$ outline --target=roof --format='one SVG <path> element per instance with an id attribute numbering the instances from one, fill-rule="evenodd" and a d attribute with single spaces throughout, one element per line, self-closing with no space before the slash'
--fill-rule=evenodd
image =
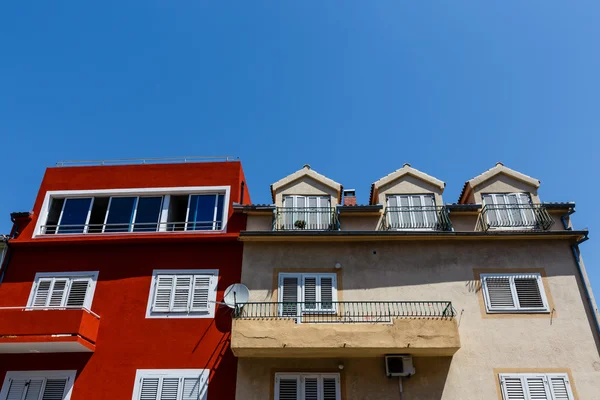
<path id="1" fill-rule="evenodd" d="M 410 175 L 415 177 L 430 184 L 439 188 L 443 191 L 446 185 L 444 182 L 436 178 L 411 167 L 411 164 L 405 163 L 403 167 L 389 174 L 374 182 L 371 186 L 370 199 L 370 203 L 373 204 L 375 203 L 373 198 L 376 190 L 383 186 L 400 178 L 406 175 Z"/>
<path id="2" fill-rule="evenodd" d="M 534 178 L 529 176 L 507 167 L 501 162 L 497 162 L 495 166 L 466 182 L 459 196 L 458 202 L 461 203 L 464 195 L 466 194 L 468 188 L 473 188 L 479 185 L 497 175 L 502 174 L 509 176 L 537 188 L 540 186 L 540 181 Z"/>
<path id="3" fill-rule="evenodd" d="M 234 203 L 233 206 L 234 212 L 243 212 L 259 211 L 264 211 L 266 212 L 275 210 L 276 206 L 273 204 L 244 204 Z"/>
<path id="4" fill-rule="evenodd" d="M 383 209 L 383 206 L 379 204 L 374 204 L 376 205 L 337 205 L 337 208 L 339 212 L 348 212 L 352 213 L 353 212 L 359 213 L 370 212 L 378 212 Z"/>
<path id="5" fill-rule="evenodd" d="M 271 191 L 273 200 L 275 203 L 275 192 L 282 187 L 292 182 L 304 177 L 308 177 L 336 190 L 339 194 L 340 200 L 341 200 L 342 185 L 322 175 L 311 169 L 310 165 L 306 164 L 303 167 L 303 168 L 283 178 L 276 182 L 271 185 Z"/>

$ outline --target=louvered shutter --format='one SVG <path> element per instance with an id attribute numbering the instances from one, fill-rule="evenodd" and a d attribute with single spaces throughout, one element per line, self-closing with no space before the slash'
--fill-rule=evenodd
<path id="1" fill-rule="evenodd" d="M 501 376 L 501 383 L 504 400 L 526 400 L 525 389 L 524 383 L 522 378 L 517 376 Z"/>
<path id="2" fill-rule="evenodd" d="M 303 400 L 319 400 L 319 381 L 317 376 L 308 376 L 303 378 L 304 394 Z"/>
<path id="3" fill-rule="evenodd" d="M 507 275 L 506 277 L 483 277 L 483 283 L 485 292 L 487 299 L 487 306 L 490 311 L 499 310 L 508 310 L 517 309 L 513 297 L 513 293 L 511 287 L 510 279 Z"/>
<path id="4" fill-rule="evenodd" d="M 68 288 L 69 279 L 63 278 L 55 278 L 50 292 L 50 296 L 48 302 L 48 307 L 57 307 L 64 306 L 65 298 Z"/>
<path id="5" fill-rule="evenodd" d="M 36 379 L 11 379 L 9 388 L 6 400 L 38 400 L 40 396 L 44 382 L 44 378 L 40 378 Z"/>
<path id="6" fill-rule="evenodd" d="M 303 275 L 303 287 L 304 291 L 303 296 L 303 305 L 305 310 L 317 310 L 317 276 L 309 276 Z"/>
<path id="7" fill-rule="evenodd" d="M 298 400 L 299 389 L 298 381 L 299 381 L 298 377 L 293 376 L 285 377 L 277 377 L 276 388 L 276 400 Z"/>
<path id="8" fill-rule="evenodd" d="M 159 399 L 162 400 L 178 400 L 179 386 L 180 382 L 180 378 L 163 378 L 162 380 L 160 396 Z"/>
<path id="9" fill-rule="evenodd" d="M 202 387 L 203 383 L 200 378 L 183 378 L 183 389 L 182 400 L 200 400 L 206 397 L 206 388 Z"/>
<path id="10" fill-rule="evenodd" d="M 25 388 L 26 392 L 25 396 L 22 400 L 38 400 L 42 392 L 42 388 L 44 384 L 44 380 L 40 378 L 41 379 L 32 379 L 28 380 Z M 46 391 L 44 391 L 44 396 L 46 396 Z M 62 397 L 57 398 L 62 400 Z M 63 390 L 64 392 L 64 387 Z"/>
<path id="11" fill-rule="evenodd" d="M 537 276 L 534 275 L 530 276 L 518 276 L 513 278 L 520 309 L 521 308 L 536 309 L 544 309 L 545 306 L 540 289 Z"/>
<path id="12" fill-rule="evenodd" d="M 33 298 L 32 303 L 32 307 L 42 307 L 47 306 L 53 279 L 49 278 L 47 279 L 39 279 L 36 288 Z"/>
<path id="13" fill-rule="evenodd" d="M 339 400 L 338 379 L 337 377 L 323 377 L 323 400 Z"/>
<path id="14" fill-rule="evenodd" d="M 209 275 L 194 275 L 193 292 L 192 303 L 191 310 L 199 312 L 207 312 L 212 304 L 209 304 L 209 296 L 213 286 L 213 279 L 217 278 Z"/>
<path id="15" fill-rule="evenodd" d="M 569 377 L 565 374 L 548 375 L 553 400 L 572 400 L 574 399 L 568 378 Z"/>
<path id="16" fill-rule="evenodd" d="M 156 283 L 155 294 L 152 309 L 153 312 L 166 312 L 170 311 L 171 298 L 173 289 L 174 276 L 170 275 L 158 275 L 156 278 Z"/>
<path id="17" fill-rule="evenodd" d="M 66 306 L 71 307 L 83 307 L 86 303 L 86 296 L 88 288 L 90 283 L 89 279 L 73 279 L 70 285 L 69 293 L 66 302 Z"/>
<path id="18" fill-rule="evenodd" d="M 321 211 L 319 214 L 319 222 L 320 226 L 319 229 L 329 229 L 332 222 L 331 221 L 332 215 L 332 211 L 330 207 L 330 197 L 318 197 L 318 208 L 319 206 Z"/>
<path id="19" fill-rule="evenodd" d="M 60 379 L 47 379 L 43 391 L 42 400 L 63 400 L 64 398 L 65 390 L 67 382 L 67 378 L 62 378 Z M 37 400 L 37 397 L 32 397 L 32 400 L 35 399 Z M 27 396 L 26 399 L 30 399 Z"/>
<path id="20" fill-rule="evenodd" d="M 306 229 L 322 229 L 319 225 L 320 219 L 318 214 L 320 210 L 316 209 L 319 207 L 319 198 L 312 196 L 307 198 L 307 205 L 309 209 L 307 212 L 307 224 Z"/>
<path id="21" fill-rule="evenodd" d="M 283 204 L 284 209 L 283 214 L 283 220 L 281 221 L 283 224 L 283 229 L 293 229 L 294 227 L 293 213 L 292 211 L 294 206 L 293 197 L 289 196 L 283 198 Z"/>
<path id="22" fill-rule="evenodd" d="M 395 229 L 399 228 L 400 224 L 400 213 L 396 207 L 398 206 L 398 200 L 397 196 L 389 196 L 387 199 L 387 207 L 393 208 L 387 213 L 388 217 L 388 223 L 390 227 Z"/>
<path id="23" fill-rule="evenodd" d="M 530 400 L 551 400 L 549 389 L 547 385 L 547 381 L 546 377 L 542 376 L 535 376 L 531 377 L 526 377 L 525 379 L 527 388 L 527 392 Z"/>
<path id="24" fill-rule="evenodd" d="M 319 298 L 321 310 L 330 311 L 335 309 L 333 302 L 335 301 L 334 297 L 335 283 L 335 275 L 330 276 L 323 276 L 319 277 L 320 299 Z"/>
<path id="25" fill-rule="evenodd" d="M 174 288 L 173 299 L 170 311 L 175 312 L 188 312 L 190 307 L 190 301 L 192 286 L 192 275 L 177 275 L 174 277 L 175 283 Z"/>
<path id="26" fill-rule="evenodd" d="M 160 379 L 158 378 L 142 378 L 141 383 L 140 397 L 138 398 L 141 400 L 157 400 L 158 398 L 159 385 Z"/>
<path id="27" fill-rule="evenodd" d="M 295 276 L 282 276 L 280 283 L 280 299 L 282 303 L 281 308 L 281 316 L 291 316 L 295 317 L 299 316 L 297 311 L 297 307 L 299 299 L 299 277 Z"/>
<path id="28" fill-rule="evenodd" d="M 28 381 L 27 379 L 11 379 L 6 400 L 22 400 L 26 389 L 26 385 Z"/>

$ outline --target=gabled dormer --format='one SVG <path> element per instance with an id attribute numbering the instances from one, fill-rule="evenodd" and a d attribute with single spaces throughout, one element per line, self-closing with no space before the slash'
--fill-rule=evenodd
<path id="1" fill-rule="evenodd" d="M 370 204 L 382 204 L 384 208 L 384 216 L 381 224 L 382 229 L 393 230 L 447 230 L 451 228 L 443 206 L 442 196 L 445 186 L 444 182 L 420 171 L 411 167 L 409 163 L 404 166 L 373 183 L 371 187 Z"/>

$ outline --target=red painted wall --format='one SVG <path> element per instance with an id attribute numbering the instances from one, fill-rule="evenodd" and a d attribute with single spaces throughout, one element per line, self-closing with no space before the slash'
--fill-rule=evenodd
<path id="1" fill-rule="evenodd" d="M 12 241 L 12 256 L 0 288 L 0 306 L 25 306 L 36 272 L 100 271 L 91 309 L 100 316 L 100 320 L 95 353 L 0 354 L 0 382 L 4 379 L 5 372 L 15 370 L 78 369 L 72 399 L 132 399 L 136 369 L 210 368 L 209 399 L 234 399 L 237 362 L 229 348 L 231 320 L 229 308 L 217 306 L 215 319 L 145 318 L 153 269 L 219 269 L 217 301 L 221 301 L 225 287 L 241 279 L 242 243 L 237 240 L 237 233 L 246 226 L 244 216 L 231 214 L 227 234 L 201 234 L 171 233 L 159 235 L 114 235 L 111 239 L 78 237 L 71 239 L 53 238 L 44 240 L 32 239 L 31 233 L 46 190 L 54 190 L 186 186 L 231 186 L 231 202 L 238 202 L 243 174 L 239 162 L 196 164 L 69 168 L 54 168 L 47 171 L 34 207 L 34 216 L 20 236 Z M 246 192 L 243 203 L 251 203 Z"/>

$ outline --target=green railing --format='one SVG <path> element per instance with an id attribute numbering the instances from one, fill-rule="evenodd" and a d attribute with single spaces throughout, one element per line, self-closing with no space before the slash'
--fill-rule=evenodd
<path id="1" fill-rule="evenodd" d="M 397 318 L 419 318 L 452 319 L 456 314 L 451 302 L 447 301 L 342 301 L 340 302 L 259 302 L 241 303 L 236 305 L 233 312 L 233 319 L 252 320 L 292 319 L 297 322 L 308 323 L 388 323 Z"/>
<path id="2" fill-rule="evenodd" d="M 505 204 L 503 205 L 485 205 L 482 210 L 480 218 L 480 226 L 486 231 L 491 228 L 520 229 L 535 229 L 546 230 L 550 228 L 554 221 L 544 205 L 515 204 Z"/>
<path id="3" fill-rule="evenodd" d="M 423 230 L 446 231 L 452 230 L 452 225 L 447 208 L 443 206 L 400 206 L 390 207 L 386 207 L 380 229 L 383 230 Z"/>
<path id="4" fill-rule="evenodd" d="M 315 230 L 339 230 L 339 220 L 335 207 L 277 207 L 274 215 L 273 226 L 273 230 L 282 231 Z"/>

